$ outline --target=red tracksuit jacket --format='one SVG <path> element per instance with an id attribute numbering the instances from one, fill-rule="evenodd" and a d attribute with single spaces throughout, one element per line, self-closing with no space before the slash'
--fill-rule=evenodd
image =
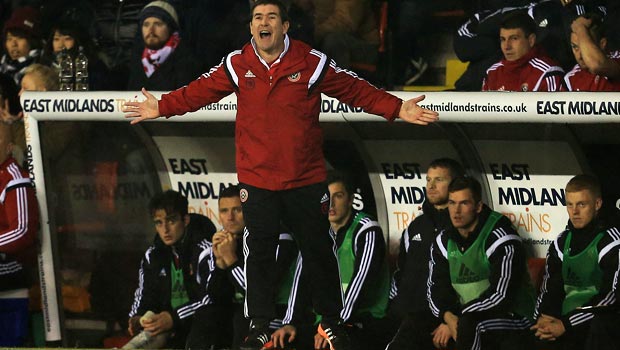
<path id="1" fill-rule="evenodd" d="M 13 158 L 9 158 L 0 165 L 0 291 L 29 287 L 28 277 L 25 272 L 22 262 L 33 259 L 36 252 L 36 242 L 39 218 L 38 213 L 38 207 L 31 181 L 27 173 L 20 168 Z"/>
<path id="2" fill-rule="evenodd" d="M 577 63 L 572 70 L 565 75 L 564 80 L 565 86 L 563 86 L 563 90 L 565 89 L 569 91 L 620 91 L 620 80 L 615 80 L 613 81 L 604 76 L 596 75 L 582 69 Z M 612 59 L 620 63 L 620 51 L 615 51 L 607 55 Z"/>
<path id="3" fill-rule="evenodd" d="M 160 114 L 164 116 L 180 115 L 217 101 L 233 92 L 237 95 L 236 136 L 236 163 L 239 181 L 255 187 L 270 190 L 285 190 L 318 183 L 326 179 L 326 171 L 322 148 L 323 138 L 319 122 L 321 103 L 321 93 L 334 97 L 347 104 L 362 108 L 367 112 L 380 115 L 391 121 L 397 117 L 402 103 L 400 99 L 373 86 L 353 73 L 339 68 L 324 54 L 299 41 L 293 40 L 286 36 L 285 49 L 281 56 L 270 66 L 259 57 L 252 43 L 246 44 L 241 50 L 230 53 L 221 63 L 185 87 L 163 95 L 159 103 Z"/>
<path id="4" fill-rule="evenodd" d="M 564 73 L 562 69 L 551 59 L 543 54 L 542 50 L 535 46 L 529 52 L 519 59 L 515 61 L 508 61 L 504 59 L 490 67 L 487 71 L 487 75 L 483 81 L 482 91 L 559 91 Z"/>

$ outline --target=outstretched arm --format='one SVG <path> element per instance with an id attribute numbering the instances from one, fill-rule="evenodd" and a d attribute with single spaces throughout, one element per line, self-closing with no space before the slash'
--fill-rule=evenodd
<path id="1" fill-rule="evenodd" d="M 122 110 L 125 114 L 125 118 L 136 118 L 131 120 L 131 124 L 136 124 L 144 120 L 151 119 L 155 119 L 161 116 L 160 115 L 158 104 L 158 99 L 144 88 L 141 89 L 142 93 L 146 98 L 146 100 L 139 102 L 126 102 L 123 106 Z"/>
<path id="2" fill-rule="evenodd" d="M 417 97 L 404 101 L 399 112 L 399 117 L 405 121 L 410 123 L 422 125 L 427 125 L 438 120 L 438 113 L 434 111 L 420 107 L 418 103 L 425 99 L 425 94 Z"/>

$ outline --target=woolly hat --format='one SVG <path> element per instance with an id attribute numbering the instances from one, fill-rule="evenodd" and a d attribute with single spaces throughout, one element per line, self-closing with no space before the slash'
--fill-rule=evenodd
<path id="1" fill-rule="evenodd" d="M 40 15 L 39 11 L 33 7 L 28 6 L 24 7 L 20 7 L 15 9 L 12 14 L 10 18 L 5 22 L 4 29 L 4 33 L 6 36 L 7 31 L 11 29 L 17 29 L 22 31 L 28 35 L 32 37 L 39 37 L 39 33 Z"/>
<path id="2" fill-rule="evenodd" d="M 151 17 L 155 17 L 160 19 L 166 23 L 171 29 L 178 29 L 179 25 L 177 12 L 171 4 L 165 1 L 153 1 L 144 7 L 140 14 L 140 24 L 142 24 L 146 18 Z"/>

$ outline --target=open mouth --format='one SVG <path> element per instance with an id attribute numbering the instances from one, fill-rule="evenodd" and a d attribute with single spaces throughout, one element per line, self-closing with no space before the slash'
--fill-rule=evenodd
<path id="1" fill-rule="evenodd" d="M 270 32 L 266 30 L 261 30 L 259 34 L 261 39 L 268 38 L 271 36 L 271 32 Z"/>

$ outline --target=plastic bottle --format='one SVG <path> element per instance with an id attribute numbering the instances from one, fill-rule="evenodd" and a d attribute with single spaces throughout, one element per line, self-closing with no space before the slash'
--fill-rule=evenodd
<path id="1" fill-rule="evenodd" d="M 88 59 L 84 52 L 84 48 L 81 45 L 79 48 L 79 53 L 75 60 L 75 91 L 85 91 L 89 90 L 89 82 L 88 63 Z"/>
<path id="2" fill-rule="evenodd" d="M 74 70 L 74 66 L 73 59 L 64 47 L 58 59 L 59 67 L 59 75 L 60 91 L 73 91 Z"/>

